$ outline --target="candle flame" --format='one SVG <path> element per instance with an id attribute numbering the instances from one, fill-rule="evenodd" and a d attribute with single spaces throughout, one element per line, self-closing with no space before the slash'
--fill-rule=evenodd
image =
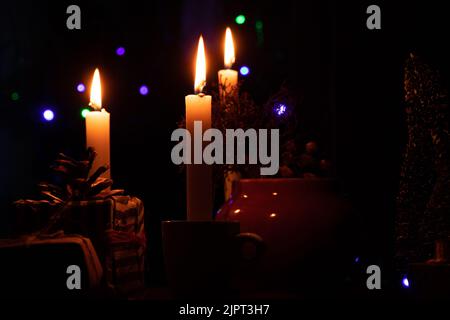
<path id="1" fill-rule="evenodd" d="M 101 110 L 102 106 L 101 86 L 100 75 L 98 68 L 96 68 L 94 73 L 92 82 L 91 86 L 90 99 L 90 106 L 96 110 Z"/>
<path id="2" fill-rule="evenodd" d="M 196 66 L 195 81 L 194 86 L 196 94 L 197 93 L 201 93 L 206 83 L 206 65 L 205 50 L 202 36 L 200 36 L 197 53 L 196 62 Z"/>
<path id="3" fill-rule="evenodd" d="M 231 31 L 229 27 L 226 30 L 225 41 L 224 62 L 225 68 L 231 68 L 233 64 L 235 61 L 235 52 L 233 40 Z"/>

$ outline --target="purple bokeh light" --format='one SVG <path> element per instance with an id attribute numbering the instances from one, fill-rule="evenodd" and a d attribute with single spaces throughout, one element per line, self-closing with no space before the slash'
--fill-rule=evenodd
<path id="1" fill-rule="evenodd" d="M 123 47 L 118 47 L 116 50 L 116 54 L 119 56 L 123 56 L 125 53 L 125 48 Z"/>
<path id="2" fill-rule="evenodd" d="M 76 88 L 78 92 L 82 93 L 85 92 L 86 88 L 84 84 L 83 83 L 79 83 Z"/>
<path id="3" fill-rule="evenodd" d="M 281 116 L 285 114 L 287 110 L 287 109 L 286 105 L 281 103 L 277 103 L 276 105 L 275 103 L 274 109 L 274 113 L 275 111 L 276 115 Z"/>
<path id="4" fill-rule="evenodd" d="M 147 86 L 146 85 L 142 85 L 139 89 L 139 92 L 140 94 L 145 96 L 146 95 L 149 93 L 149 90 Z"/>

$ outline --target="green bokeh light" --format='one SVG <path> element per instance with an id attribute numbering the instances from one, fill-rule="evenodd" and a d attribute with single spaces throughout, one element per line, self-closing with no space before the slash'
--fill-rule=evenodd
<path id="1" fill-rule="evenodd" d="M 17 92 L 13 92 L 11 95 L 11 99 L 14 101 L 18 101 L 20 98 L 19 94 Z"/>
<path id="2" fill-rule="evenodd" d="M 83 110 L 82 108 L 81 115 L 83 118 L 86 118 L 86 115 L 91 111 L 87 108 L 84 108 Z"/>
<path id="3" fill-rule="evenodd" d="M 246 19 L 247 18 L 243 15 L 242 14 L 238 15 L 235 19 L 235 21 L 237 24 L 241 24 L 245 23 Z"/>
<path id="4" fill-rule="evenodd" d="M 263 46 L 264 41 L 264 37 L 263 24 L 262 20 L 258 20 L 255 22 L 255 26 L 257 38 L 257 45 L 259 46 Z"/>

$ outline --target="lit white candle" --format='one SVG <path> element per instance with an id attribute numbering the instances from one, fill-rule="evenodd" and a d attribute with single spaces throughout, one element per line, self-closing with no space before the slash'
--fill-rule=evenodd
<path id="1" fill-rule="evenodd" d="M 95 110 L 86 114 L 86 143 L 87 147 L 93 147 L 97 155 L 95 159 L 90 174 L 94 173 L 99 167 L 106 164 L 110 166 L 110 115 L 106 110 L 102 108 L 102 103 L 101 86 L 99 70 L 96 68 L 92 81 L 90 97 L 90 106 Z M 110 169 L 101 176 L 105 178 L 110 178 Z"/>
<path id="2" fill-rule="evenodd" d="M 238 75 L 238 71 L 230 69 L 235 61 L 235 54 L 234 45 L 230 28 L 227 27 L 225 37 L 224 60 L 224 65 L 226 69 L 219 70 L 218 74 L 219 82 L 219 92 L 221 99 L 226 95 L 233 95 L 237 94 Z"/>
<path id="3" fill-rule="evenodd" d="M 191 221 L 203 221 L 212 219 L 213 202 L 212 169 L 210 165 L 204 164 L 187 164 L 187 219 Z M 198 46 L 196 62 L 195 85 L 194 84 L 196 95 L 189 95 L 185 97 L 186 111 L 186 128 L 194 138 L 194 121 L 202 121 L 202 128 L 203 132 L 211 127 L 211 96 L 202 94 L 202 90 L 206 82 L 206 64 L 205 51 L 202 37 L 200 37 Z M 202 159 L 193 159 L 192 163 L 197 162 L 202 162 Z M 194 146 L 194 142 L 192 142 L 191 151 L 200 146 Z"/>

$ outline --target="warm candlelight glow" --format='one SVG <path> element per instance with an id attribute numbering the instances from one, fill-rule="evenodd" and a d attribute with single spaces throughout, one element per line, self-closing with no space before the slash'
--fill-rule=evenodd
<path id="1" fill-rule="evenodd" d="M 234 45 L 230 28 L 228 27 L 226 30 L 225 41 L 224 62 L 225 68 L 231 68 L 233 64 L 235 61 L 235 54 Z"/>
<path id="2" fill-rule="evenodd" d="M 232 69 L 233 64 L 235 61 L 235 54 L 234 45 L 230 28 L 227 28 L 225 33 L 224 62 L 225 68 L 218 71 L 219 89 L 219 96 L 223 103 L 226 97 L 232 97 L 236 98 L 238 94 L 238 72 Z"/>
<path id="3" fill-rule="evenodd" d="M 94 73 L 91 88 L 89 105 L 94 109 L 92 112 L 86 112 L 84 113 L 86 121 L 86 147 L 93 147 L 97 155 L 91 167 L 90 174 L 92 174 L 100 167 L 104 165 L 110 165 L 110 114 L 104 109 L 102 109 L 102 99 L 100 75 L 99 71 L 97 68 Z M 100 175 L 104 178 L 110 178 L 110 170 Z"/>
<path id="4" fill-rule="evenodd" d="M 196 62 L 195 85 L 194 83 L 195 92 L 197 93 L 201 93 L 206 83 L 206 65 L 205 50 L 202 36 L 200 36 L 197 53 Z"/>
<path id="5" fill-rule="evenodd" d="M 192 140 L 192 146 L 197 149 L 193 153 L 193 163 L 190 159 L 186 167 L 186 180 L 187 190 L 186 194 L 187 210 L 187 221 L 209 221 L 212 219 L 213 205 L 213 192 L 212 166 L 205 164 L 197 164 L 195 159 L 199 159 L 199 153 L 202 158 L 202 142 L 199 143 Z M 206 62 L 203 38 L 200 35 L 196 59 L 195 81 L 194 86 L 196 94 L 187 95 L 185 98 L 186 112 L 186 128 L 189 133 L 194 136 L 199 136 L 211 128 L 211 95 L 202 94 L 202 90 L 206 83 Z M 195 124 L 200 124 L 200 133 L 198 133 L 198 126 Z"/>
<path id="6" fill-rule="evenodd" d="M 90 106 L 96 110 L 98 110 L 98 111 L 102 109 L 102 105 L 101 88 L 100 76 L 98 68 L 96 68 L 94 73 L 92 82 L 91 86 L 90 101 Z"/>

